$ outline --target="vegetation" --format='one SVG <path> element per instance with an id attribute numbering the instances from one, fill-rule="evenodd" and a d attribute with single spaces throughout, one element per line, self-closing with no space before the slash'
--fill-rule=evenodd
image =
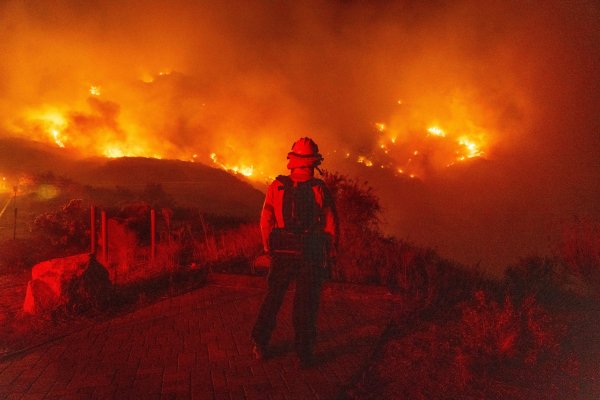
<path id="1" fill-rule="evenodd" d="M 327 173 L 325 180 L 335 200 L 340 221 L 340 240 L 337 261 L 332 270 L 333 281 L 386 285 L 400 304 L 388 327 L 373 362 L 347 391 L 348 398 L 437 398 L 443 392 L 445 398 L 597 398 L 600 394 L 600 374 L 597 369 L 600 350 L 588 344 L 600 340 L 596 327 L 600 321 L 598 302 L 600 295 L 600 238 L 598 227 L 591 224 L 579 224 L 567 229 L 559 252 L 553 257 L 528 257 L 506 268 L 504 280 L 494 281 L 439 256 L 435 252 L 383 234 L 379 225 L 380 204 L 376 195 L 368 185 L 339 174 Z M 199 287 L 210 270 L 252 274 L 252 260 L 262 252 L 258 223 L 237 218 L 200 214 L 198 210 L 173 206 L 172 198 L 159 186 L 152 185 L 144 189 L 149 201 L 132 200 L 106 211 L 118 226 L 108 270 L 120 289 L 112 300 L 115 306 L 142 304 L 164 294 Z M 29 240 L 2 242 L 2 262 L 21 267 L 29 267 L 41 257 L 58 256 L 87 251 L 89 234 L 87 206 L 82 201 L 70 200 L 53 212 L 40 213 L 33 223 Z M 150 208 L 156 209 L 158 246 L 155 258 L 150 253 Z"/>
<path id="2" fill-rule="evenodd" d="M 592 294 L 600 298 L 600 224 L 594 224 L 589 222 L 581 221 L 565 228 L 563 232 L 563 238 L 560 249 L 560 259 L 567 268 L 569 273 L 584 283 Z"/>

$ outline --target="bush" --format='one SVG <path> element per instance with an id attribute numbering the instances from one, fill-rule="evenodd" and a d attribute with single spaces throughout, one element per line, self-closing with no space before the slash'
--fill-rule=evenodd
<path id="1" fill-rule="evenodd" d="M 533 295 L 537 300 L 547 304 L 560 297 L 561 292 L 563 292 L 567 289 L 568 279 L 568 275 L 563 263 L 558 260 L 547 257 L 529 257 L 521 260 L 515 265 L 508 267 L 505 271 L 505 277 L 504 282 L 509 293 L 516 299 L 520 300 Z"/>
<path id="2" fill-rule="evenodd" d="M 472 380 L 501 381 L 512 386 L 526 388 L 543 395 L 553 397 L 571 396 L 577 392 L 577 369 L 575 365 L 563 362 L 566 358 L 576 363 L 576 357 L 564 351 L 560 345 L 566 334 L 567 326 L 548 313 L 531 295 L 518 303 L 508 295 L 502 303 L 496 302 L 483 289 L 475 292 L 473 299 L 460 305 L 461 315 L 459 326 L 455 362 L 467 371 L 467 381 Z"/>
<path id="3" fill-rule="evenodd" d="M 337 263 L 332 270 L 332 279 L 340 281 L 389 285 L 391 291 L 402 294 L 418 307 L 451 306 L 464 298 L 482 279 L 474 272 L 468 272 L 441 258 L 432 250 L 419 248 L 401 240 L 383 235 L 379 225 L 381 208 L 379 200 L 370 186 L 336 173 L 324 173 L 324 180 L 331 192 L 334 199 L 339 220 L 339 247 Z"/>
<path id="4" fill-rule="evenodd" d="M 506 296 L 502 304 L 495 301 L 483 290 L 479 290 L 474 293 L 473 299 L 460 305 L 462 316 L 460 322 L 461 347 L 463 354 L 467 354 L 477 364 L 495 363 L 502 360 L 512 359 L 524 364 L 530 364 L 535 362 L 543 352 L 552 352 L 558 349 L 560 335 L 564 334 L 564 327 L 560 329 L 552 325 L 552 321 L 549 314 L 538 304 L 533 296 L 528 297 L 516 305 L 510 296 Z"/>
<path id="5" fill-rule="evenodd" d="M 467 399 L 519 399 L 572 398 L 579 393 L 579 361 L 575 354 L 559 346 L 566 333 L 566 325 L 550 314 L 531 297 L 519 303 L 508 296 L 498 302 L 488 290 L 480 289 L 471 294 L 470 298 L 455 307 L 456 314 L 447 308 L 439 318 L 426 319 L 420 314 L 404 320 L 394 329 L 388 332 L 387 341 L 375 361 L 348 394 L 348 398 L 359 399 L 402 398 L 411 399 L 428 398 Z"/>
<path id="6" fill-rule="evenodd" d="M 88 222 L 89 218 L 88 210 L 83 207 L 83 201 L 80 199 L 72 199 L 59 210 L 55 212 L 44 213 L 35 218 L 32 229 L 34 236 L 40 241 L 48 243 L 51 248 L 61 255 L 71 254 L 85 251 L 89 243 L 89 226 Z"/>
<path id="7" fill-rule="evenodd" d="M 595 296 L 600 297 L 600 224 L 580 222 L 564 228 L 560 249 L 560 259 L 567 267 L 569 272 L 583 281 L 594 294 Z"/>
<path id="8" fill-rule="evenodd" d="M 332 279 L 340 281 L 371 283 L 382 283 L 381 270 L 388 267 L 391 243 L 384 238 L 379 229 L 379 216 L 381 209 L 379 201 L 372 188 L 365 183 L 360 183 L 343 175 L 325 172 L 324 180 L 332 195 L 339 221 L 339 244 L 337 262 L 332 271 Z"/>

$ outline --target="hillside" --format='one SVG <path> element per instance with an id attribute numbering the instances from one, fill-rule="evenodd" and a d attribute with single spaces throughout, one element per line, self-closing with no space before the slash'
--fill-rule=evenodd
<path id="1" fill-rule="evenodd" d="M 52 195 L 50 204 L 65 198 L 76 196 L 106 206 L 113 206 L 128 199 L 142 199 L 149 189 L 162 191 L 176 206 L 196 208 L 202 212 L 248 218 L 252 218 L 257 216 L 263 199 L 263 194 L 245 181 L 220 169 L 196 163 L 173 160 L 164 160 L 144 158 L 129 158 L 109 159 L 103 158 L 81 159 L 68 152 L 35 142 L 20 139 L 0 138 L 0 175 L 6 176 L 5 191 L 19 183 L 20 195 L 28 197 L 25 203 L 21 202 L 22 208 L 30 202 L 49 201 L 47 194 L 50 184 Z"/>

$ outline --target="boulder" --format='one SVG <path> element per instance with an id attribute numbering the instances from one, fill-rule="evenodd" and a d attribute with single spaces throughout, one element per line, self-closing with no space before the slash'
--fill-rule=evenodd
<path id="1" fill-rule="evenodd" d="M 91 307 L 101 307 L 105 305 L 111 292 L 111 285 L 107 271 L 95 258 L 93 254 L 82 254 L 74 256 L 54 259 L 42 262 L 34 266 L 32 270 L 32 278 L 28 283 L 23 309 L 24 313 L 35 314 L 43 314 L 48 313 L 60 307 L 65 307 L 70 311 L 80 310 Z"/>

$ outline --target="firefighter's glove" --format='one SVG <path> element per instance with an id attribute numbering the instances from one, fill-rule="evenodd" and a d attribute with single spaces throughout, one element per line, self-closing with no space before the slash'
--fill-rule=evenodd
<path id="1" fill-rule="evenodd" d="M 272 263 L 271 256 L 268 254 L 263 254 L 255 259 L 253 265 L 254 272 L 260 275 L 262 275 L 266 274 L 269 270 L 271 266 L 271 261 Z"/>

